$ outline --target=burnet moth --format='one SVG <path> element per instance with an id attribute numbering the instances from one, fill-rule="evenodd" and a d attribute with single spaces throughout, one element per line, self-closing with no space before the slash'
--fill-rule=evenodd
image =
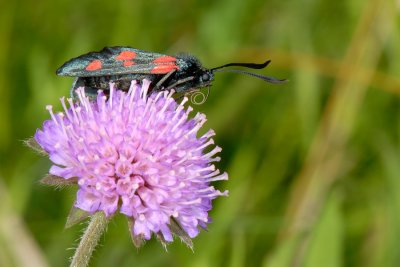
<path id="1" fill-rule="evenodd" d="M 147 79 L 152 82 L 152 91 L 158 91 L 174 89 L 178 93 L 189 94 L 195 92 L 204 87 L 208 87 L 208 92 L 206 97 L 203 93 L 203 97 L 201 101 L 196 101 L 192 97 L 192 102 L 199 104 L 203 103 L 207 98 L 211 84 L 214 79 L 214 73 L 219 72 L 235 72 L 250 75 L 258 78 L 270 83 L 282 83 L 286 81 L 245 71 L 232 69 L 223 69 L 232 66 L 254 69 L 264 69 L 270 62 L 270 60 L 260 64 L 252 63 L 231 63 L 210 69 L 204 68 L 196 57 L 186 54 L 182 54 L 175 56 L 170 56 L 152 52 L 148 52 L 134 48 L 119 46 L 107 47 L 98 52 L 90 52 L 72 59 L 63 64 L 56 72 L 56 75 L 77 77 L 72 87 L 71 91 L 73 96 L 75 91 L 78 87 L 84 86 L 87 93 L 95 95 L 99 89 L 106 91 L 109 89 L 109 82 L 114 82 L 117 88 L 121 90 L 128 90 L 132 80 L 140 80 Z"/>

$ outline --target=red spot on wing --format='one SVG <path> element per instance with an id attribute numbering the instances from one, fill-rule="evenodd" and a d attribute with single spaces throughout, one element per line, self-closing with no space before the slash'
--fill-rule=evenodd
<path id="1" fill-rule="evenodd" d="M 136 57 L 136 53 L 132 51 L 122 51 L 122 53 L 121 51 L 117 57 L 116 55 L 116 60 L 131 60 L 135 58 Z"/>
<path id="2" fill-rule="evenodd" d="M 177 65 L 173 64 L 169 63 L 171 64 L 160 64 L 155 66 L 150 72 L 153 74 L 164 74 L 169 72 L 175 69 L 179 69 L 179 67 Z"/>
<path id="3" fill-rule="evenodd" d="M 171 63 L 176 61 L 176 58 L 171 56 L 162 56 L 158 58 L 157 57 L 154 61 L 153 59 L 153 63 Z"/>
<path id="4" fill-rule="evenodd" d="M 91 61 L 87 66 L 86 69 L 88 71 L 93 71 L 98 70 L 102 68 L 102 62 L 99 60 L 95 60 Z"/>
<path id="5" fill-rule="evenodd" d="M 124 61 L 123 64 L 124 67 L 133 66 L 131 65 L 137 64 L 133 61 Z"/>

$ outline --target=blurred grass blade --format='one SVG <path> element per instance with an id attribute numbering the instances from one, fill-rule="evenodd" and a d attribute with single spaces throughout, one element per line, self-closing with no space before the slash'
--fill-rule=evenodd
<path id="1" fill-rule="evenodd" d="M 344 229 L 343 220 L 340 208 L 340 194 L 332 193 L 327 201 L 326 205 L 324 208 L 319 221 L 314 229 L 309 229 L 313 232 L 310 241 L 309 248 L 306 253 L 304 267 L 338 267 L 343 266 L 344 248 Z"/>
<path id="2" fill-rule="evenodd" d="M 293 186 L 286 214 L 286 224 L 280 232 L 280 242 L 298 235 L 301 240 L 299 244 L 299 252 L 294 255 L 293 266 L 303 266 L 304 258 L 307 253 L 310 236 L 322 212 L 325 202 L 334 182 L 347 171 L 347 165 L 348 160 L 347 145 L 352 136 L 356 120 L 365 94 L 368 88 L 364 85 L 355 83 L 351 78 L 363 75 L 359 70 L 358 65 L 376 66 L 390 32 L 390 28 L 386 24 L 386 18 L 384 10 L 385 2 L 380 0 L 370 0 L 359 21 L 351 43 L 343 60 L 347 64 L 353 63 L 355 68 L 349 69 L 342 67 L 339 72 L 333 88 L 333 93 L 329 100 L 317 133 L 314 139 L 303 167 Z M 378 24 L 382 25 L 380 32 L 373 31 Z"/>
<path id="3" fill-rule="evenodd" d="M 1 178 L 0 180 L 0 241 L 2 253 L 0 255 L 6 257 L 15 264 L 14 266 L 20 267 L 24 266 L 37 267 L 45 267 L 49 266 L 43 253 L 25 224 L 22 217 L 18 214 L 15 211 L 11 204 L 8 192 Z M 0 264 L 2 261 L 0 258 Z"/>

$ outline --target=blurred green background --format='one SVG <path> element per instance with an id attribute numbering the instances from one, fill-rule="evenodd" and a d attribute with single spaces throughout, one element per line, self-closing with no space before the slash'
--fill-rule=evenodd
<path id="1" fill-rule="evenodd" d="M 218 74 L 207 102 L 195 108 L 208 116 L 207 128 L 214 128 L 217 133 L 216 142 L 223 147 L 219 167 L 229 173 L 230 180 L 216 184 L 220 190 L 230 189 L 230 197 L 215 200 L 209 232 L 202 232 L 194 241 L 194 253 L 178 240 L 170 245 L 167 253 L 154 239 L 138 250 L 131 244 L 125 218 L 118 215 L 109 227 L 91 262 L 91 266 L 229 266 L 233 267 L 248 266 L 277 267 L 294 266 L 320 267 L 353 266 L 399 266 L 400 262 L 400 38 L 400 2 L 389 0 L 313 1 L 295 0 L 145 1 L 122 0 L 100 1 L 3 0 L 0 4 L 0 266 L 67 266 L 84 225 L 64 229 L 66 217 L 74 200 L 75 188 L 56 190 L 38 183 L 50 166 L 49 160 L 39 156 L 23 145 L 22 140 L 29 138 L 48 116 L 45 105 L 52 104 L 59 110 L 59 97 L 68 95 L 73 79 L 55 76 L 55 70 L 68 59 L 106 46 L 121 45 L 173 55 L 179 52 L 191 52 L 199 58 L 207 68 L 231 62 L 261 62 L 271 58 L 272 64 L 260 73 L 291 80 L 283 85 L 271 85 L 250 77 L 225 73 Z"/>

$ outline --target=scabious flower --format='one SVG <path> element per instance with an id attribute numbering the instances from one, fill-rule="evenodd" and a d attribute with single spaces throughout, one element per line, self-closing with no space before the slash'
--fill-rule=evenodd
<path id="1" fill-rule="evenodd" d="M 42 130 L 37 130 L 34 139 L 48 154 L 53 164 L 49 172 L 52 175 L 78 184 L 77 196 L 74 207 L 92 214 L 100 211 L 109 217 L 119 212 L 129 217 L 132 237 L 140 239 L 150 239 L 153 232 L 165 243 L 172 242 L 174 233 L 183 239 L 198 236 L 199 228 L 205 228 L 210 221 L 208 214 L 212 207 L 211 202 L 216 197 L 228 194 L 215 189 L 210 183 L 214 181 L 227 179 L 227 173 L 220 173 L 213 163 L 221 158 L 215 156 L 222 148 L 212 146 L 214 131 L 210 130 L 202 136 L 197 137 L 199 130 L 206 121 L 205 115 L 199 113 L 190 117 L 191 107 L 185 108 L 186 97 L 179 105 L 172 96 L 173 92 L 164 91 L 148 94 L 150 82 L 144 79 L 140 84 L 133 80 L 128 92 L 117 90 L 110 84 L 109 97 L 100 91 L 93 102 L 86 96 L 83 87 L 76 90 L 78 101 L 61 99 L 64 111 L 54 114 L 51 105 L 47 107 L 52 118 L 44 122 Z"/>

